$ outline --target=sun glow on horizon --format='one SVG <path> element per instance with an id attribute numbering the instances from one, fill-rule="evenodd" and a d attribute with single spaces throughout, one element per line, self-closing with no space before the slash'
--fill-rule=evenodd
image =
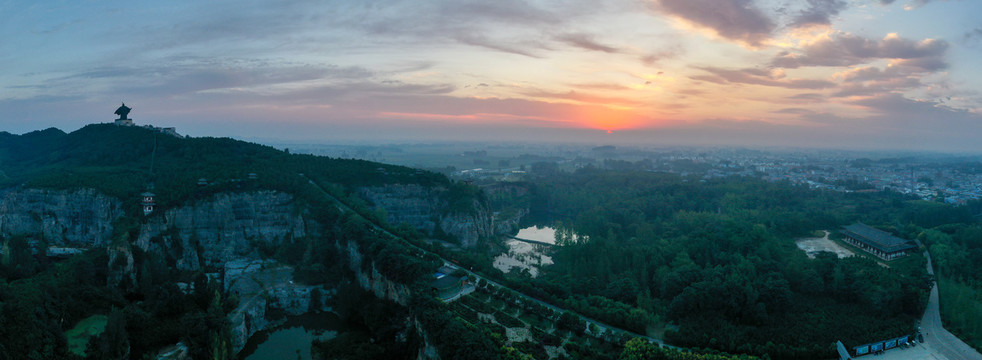
<path id="1" fill-rule="evenodd" d="M 621 130 L 641 128 L 644 124 L 644 119 L 633 111 L 626 109 L 622 109 L 604 106 L 590 106 L 579 110 L 574 118 L 577 120 L 572 123 L 588 128 L 608 131 L 610 133 L 615 130 Z"/>

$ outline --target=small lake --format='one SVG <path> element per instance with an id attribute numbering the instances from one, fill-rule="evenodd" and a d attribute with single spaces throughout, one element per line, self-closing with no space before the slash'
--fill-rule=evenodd
<path id="1" fill-rule="evenodd" d="M 547 226 L 530 226 L 520 230 L 514 237 L 529 240 L 552 244 L 556 244 L 556 239 L 557 231 L 555 228 Z M 565 236 L 570 237 L 570 242 L 577 242 L 587 240 L 587 237 L 582 237 L 574 233 L 567 232 Z"/>
<path id="2" fill-rule="evenodd" d="M 340 319 L 334 313 L 318 313 L 289 317 L 286 323 L 273 329 L 261 331 L 251 336 L 237 358 L 247 360 L 270 360 L 292 359 L 311 360 L 311 345 L 314 340 L 329 340 L 337 336 L 342 327 Z"/>
<path id="3" fill-rule="evenodd" d="M 504 244 L 508 247 L 508 251 L 497 256 L 492 263 L 494 267 L 506 273 L 513 271 L 521 271 L 526 268 L 534 279 L 538 275 L 540 266 L 553 264 L 552 258 L 544 254 L 545 246 L 532 244 L 513 239 L 507 239 Z"/>
<path id="4" fill-rule="evenodd" d="M 504 243 L 508 250 L 494 259 L 493 266 L 506 273 L 513 271 L 520 271 L 527 270 L 532 278 L 537 277 L 541 266 L 553 264 L 552 258 L 545 254 L 549 246 L 534 244 L 513 239 L 507 239 Z M 521 229 L 514 237 L 522 239 L 535 241 L 550 244 L 556 244 L 556 229 L 548 226 L 532 226 Z M 573 241 L 578 241 L 576 235 L 572 234 Z"/>
<path id="5" fill-rule="evenodd" d="M 555 244 L 555 236 L 556 230 L 551 227 L 538 227 L 532 226 L 519 230 L 518 234 L 514 236 L 523 239 Z"/>

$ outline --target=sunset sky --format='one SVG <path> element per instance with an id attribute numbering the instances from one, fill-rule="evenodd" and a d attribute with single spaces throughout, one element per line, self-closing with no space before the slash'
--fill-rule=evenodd
<path id="1" fill-rule="evenodd" d="M 982 0 L 583 0 L 241 1 L 0 1 L 0 131 L 21 133 L 53 126 L 70 132 L 92 122 L 110 122 L 121 100 L 126 102 L 136 123 L 177 127 L 181 134 L 315 142 L 498 141 L 580 141 L 596 143 L 793 146 L 982 152 Z"/>

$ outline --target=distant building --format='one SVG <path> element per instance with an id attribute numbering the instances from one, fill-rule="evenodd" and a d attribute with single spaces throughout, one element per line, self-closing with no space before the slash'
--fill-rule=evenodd
<path id="1" fill-rule="evenodd" d="M 907 240 L 896 237 L 889 233 L 866 225 L 861 223 L 857 223 L 852 225 L 847 226 L 841 230 L 845 241 L 859 248 L 884 260 L 890 260 L 905 256 L 911 250 L 916 249 L 916 245 L 912 244 Z"/>
<path id="2" fill-rule="evenodd" d="M 436 295 L 442 300 L 446 301 L 455 297 L 462 291 L 467 282 L 467 276 L 460 277 L 452 275 L 454 269 L 444 266 L 437 270 L 437 271 L 434 275 L 435 280 L 430 283 L 431 288 L 435 291 Z"/>
<path id="3" fill-rule="evenodd" d="M 128 117 L 128 115 L 132 110 L 132 108 L 128 107 L 123 103 L 114 113 L 120 117 L 114 120 L 114 124 L 118 126 L 135 126 L 133 119 Z M 140 127 L 176 137 L 183 137 L 176 131 L 176 127 L 158 127 L 151 125 L 144 125 Z"/>

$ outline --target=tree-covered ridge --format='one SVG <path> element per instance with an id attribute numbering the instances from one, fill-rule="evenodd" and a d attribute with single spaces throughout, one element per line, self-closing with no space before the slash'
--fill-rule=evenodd
<path id="1" fill-rule="evenodd" d="M 411 313 L 430 334 L 451 329 L 455 338 L 470 341 L 471 354 L 483 354 L 486 359 L 497 358 L 500 350 L 472 329 L 460 328 L 441 303 L 429 299 L 428 280 L 440 262 L 377 230 L 372 222 L 384 224 L 384 219 L 363 219 L 371 214 L 356 197 L 356 187 L 406 183 L 445 188 L 448 202 L 473 203 L 480 194 L 471 187 L 454 186 L 442 174 L 370 162 L 291 154 L 268 147 L 225 138 L 179 138 L 142 128 L 92 125 L 70 134 L 51 129 L 18 136 L 0 132 L 0 189 L 17 186 L 63 189 L 92 188 L 122 200 L 127 214 L 115 221 L 111 244 L 123 244 L 134 239 L 143 221 L 138 196 L 152 183 L 159 207 L 181 206 L 210 198 L 214 194 L 230 191 L 278 190 L 293 195 L 298 213 L 322 226 L 323 234 L 285 239 L 278 246 L 257 248 L 258 255 L 294 266 L 298 281 L 337 287 L 357 283 L 350 272 L 346 253 L 340 253 L 337 245 L 356 247 L 363 257 L 360 272 L 375 272 L 411 289 L 412 294 L 423 298 Z M 6 254 L 0 264 L 0 357 L 42 359 L 79 358 L 68 350 L 64 332 L 78 320 L 94 314 L 108 315 L 107 332 L 89 341 L 88 358 L 146 358 L 164 346 L 181 341 L 189 346 L 192 358 L 232 359 L 226 316 L 239 300 L 204 277 L 204 272 L 217 270 L 181 271 L 168 267 L 168 255 L 159 251 L 145 252 L 133 245 L 135 283 L 122 286 L 107 281 L 107 275 L 116 264 L 110 264 L 106 249 L 95 249 L 60 264 L 33 253 L 26 238 L 0 236 Z M 417 344 L 402 338 L 405 328 L 380 335 L 375 331 L 381 323 L 389 322 L 387 329 L 406 323 L 404 309 L 363 319 L 353 313 L 353 321 L 370 328 L 371 339 L 354 335 L 346 338 L 357 346 L 372 344 L 386 347 L 385 354 L 415 353 Z M 458 342 L 436 342 L 440 352 L 465 354 Z M 388 227 L 404 237 L 419 237 L 413 229 Z M 194 291 L 187 293 L 176 286 L 177 282 L 194 283 Z M 355 208 L 358 214 L 339 210 L 338 200 Z M 198 178 L 206 178 L 208 185 L 198 185 Z M 388 302 L 382 307 L 399 307 Z"/>
<path id="2" fill-rule="evenodd" d="M 225 191 L 234 191 L 249 186 L 293 192 L 302 181 L 296 177 L 298 173 L 310 174 L 325 182 L 340 185 L 349 191 L 354 187 L 383 185 L 393 183 L 412 183 L 427 186 L 450 186 L 449 180 L 441 174 L 404 167 L 364 161 L 291 154 L 270 147 L 227 138 L 179 138 L 143 128 L 117 126 L 109 124 L 93 124 L 68 134 L 54 129 L 33 132 L 18 136 L 5 133 L 0 134 L 0 188 L 20 184 L 35 187 L 64 189 L 69 188 L 94 188 L 105 194 L 132 201 L 152 183 L 160 205 L 171 206 L 209 194 Z M 197 184 L 202 177 L 211 184 L 203 188 Z M 249 173 L 255 173 L 259 179 L 247 182 Z"/>
<path id="3" fill-rule="evenodd" d="M 918 254 L 891 263 L 889 269 L 862 257 L 839 259 L 827 253 L 810 260 L 791 239 L 822 229 L 834 230 L 855 220 L 906 230 L 901 221 L 930 207 L 897 194 L 861 194 L 811 190 L 786 183 L 773 183 L 751 178 L 700 179 L 662 173 L 584 169 L 574 173 L 539 179 L 534 187 L 533 217 L 558 219 L 588 240 L 557 248 L 553 260 L 535 280 L 509 274 L 516 284 L 582 313 L 642 333 L 652 324 L 665 321 L 678 326 L 665 332 L 667 341 L 686 347 L 708 347 L 734 353 L 767 354 L 779 358 L 825 358 L 834 352 L 830 345 L 839 339 L 852 345 L 909 333 L 923 308 L 929 284 L 924 272 L 924 260 Z"/>

